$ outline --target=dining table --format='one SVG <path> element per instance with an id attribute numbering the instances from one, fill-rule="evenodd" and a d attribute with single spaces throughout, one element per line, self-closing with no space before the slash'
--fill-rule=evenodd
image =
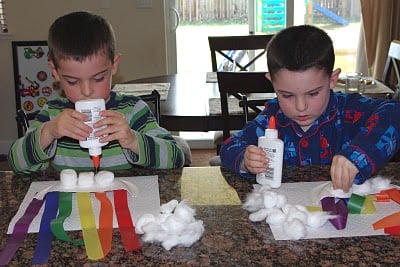
<path id="1" fill-rule="evenodd" d="M 156 175 L 158 179 L 160 205 L 174 199 L 179 201 L 183 200 L 183 183 L 189 170 L 196 186 L 201 187 L 204 174 L 212 170 L 222 176 L 228 187 L 236 192 L 240 202 L 233 204 L 220 204 L 211 202 L 200 205 L 192 205 L 196 219 L 202 220 L 205 229 L 200 239 L 189 247 L 177 246 L 167 251 L 157 242 L 145 242 L 140 238 L 142 249 L 138 251 L 126 252 L 121 244 L 121 237 L 117 229 L 113 230 L 112 248 L 108 255 L 99 260 L 88 260 L 84 248 L 54 239 L 48 261 L 48 266 L 397 266 L 400 260 L 400 236 L 381 235 L 291 240 L 275 240 L 269 225 L 264 222 L 253 222 L 249 220 L 249 212 L 244 209 L 242 204 L 253 189 L 256 180 L 245 178 L 219 167 L 187 167 L 177 169 L 161 170 L 138 168 L 115 171 L 115 177 Z M 0 171 L 0 250 L 5 246 L 8 239 L 7 228 L 11 220 L 16 213 L 31 183 L 35 181 L 51 181 L 59 179 L 59 173 L 51 170 L 42 170 L 35 174 L 22 176 L 9 171 Z M 283 166 L 283 183 L 318 181 L 329 181 L 329 164 L 319 166 Z M 8 266 L 29 266 L 31 262 L 38 236 L 34 233 L 29 233 Z M 393 184 L 400 185 L 400 177 L 398 163 L 389 163 L 376 174 L 391 178 Z M 81 236 L 80 230 L 69 233 L 72 238 Z M 214 182 L 212 190 L 217 190 L 220 184 Z"/>
<path id="2" fill-rule="evenodd" d="M 166 99 L 161 101 L 160 118 L 160 125 L 170 131 L 196 131 L 200 132 L 217 131 L 223 130 L 224 120 L 220 110 L 220 97 L 217 80 L 215 71 L 206 73 L 183 73 L 164 75 L 135 79 L 124 82 L 124 84 L 149 84 L 166 83 L 170 85 Z M 233 97 L 228 99 L 230 112 L 229 118 L 232 129 L 241 129 L 245 123 L 245 118 L 243 114 L 243 110 L 239 105 L 239 100 Z M 386 98 L 394 92 L 384 84 L 376 79 L 370 78 L 374 82 L 369 86 L 367 86 L 364 95 L 377 98 Z M 344 92 L 344 85 L 339 84 L 333 90 Z M 272 98 L 275 94 L 266 94 L 265 98 Z M 256 114 L 250 114 L 250 118 L 255 117 Z"/>

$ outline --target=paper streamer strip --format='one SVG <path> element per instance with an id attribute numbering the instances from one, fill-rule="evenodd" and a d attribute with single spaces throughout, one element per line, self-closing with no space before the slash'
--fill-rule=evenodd
<path id="1" fill-rule="evenodd" d="M 384 228 L 384 233 L 392 235 L 400 235 L 400 225 L 396 225 L 398 226 L 395 226 Z"/>
<path id="2" fill-rule="evenodd" d="M 90 192 L 76 192 L 78 208 L 82 230 L 84 242 L 85 243 L 86 253 L 89 259 L 95 260 L 103 258 L 104 256 L 96 226 L 96 224 L 91 202 Z"/>
<path id="3" fill-rule="evenodd" d="M 137 236 L 135 230 L 133 223 L 128 205 L 127 198 L 127 191 L 123 190 L 114 190 L 114 202 L 116 215 L 124 247 L 127 252 L 131 251 L 140 250 L 141 246 Z"/>
<path id="4" fill-rule="evenodd" d="M 322 209 L 327 212 L 328 212 L 333 215 L 338 215 L 333 219 L 328 219 L 331 223 L 337 230 L 341 230 L 345 228 L 347 223 L 347 221 L 348 211 L 345 203 L 343 199 L 338 199 L 336 203 L 335 202 L 335 198 L 331 197 L 326 197 L 321 200 Z"/>
<path id="5" fill-rule="evenodd" d="M 350 214 L 371 214 L 376 212 L 376 208 L 373 202 L 374 202 L 374 198 L 373 197 L 368 195 L 366 196 L 361 196 L 356 194 L 352 194 L 348 202 L 347 203 L 347 208 Z"/>
<path id="6" fill-rule="evenodd" d="M 49 192 L 45 197 L 45 208 L 42 217 L 39 231 L 38 235 L 38 239 L 34 254 L 33 261 L 32 259 L 32 264 L 45 264 L 48 262 L 48 258 L 50 254 L 52 244 L 53 236 L 50 226 L 50 222 L 57 216 L 58 208 L 58 192 Z"/>
<path id="7" fill-rule="evenodd" d="M 400 212 L 396 212 L 379 220 L 373 224 L 374 231 L 375 230 L 377 230 L 389 227 L 400 225 Z"/>
<path id="8" fill-rule="evenodd" d="M 394 188 L 392 189 L 385 190 L 385 191 L 393 201 L 398 202 L 396 203 L 400 204 L 400 191 L 397 189 Z"/>
<path id="9" fill-rule="evenodd" d="M 106 192 L 96 192 L 95 195 L 100 202 L 99 226 L 98 232 L 104 256 L 106 256 L 110 252 L 112 244 L 113 224 L 113 207 L 111 202 L 107 196 Z"/>
<path id="10" fill-rule="evenodd" d="M 84 245 L 83 240 L 72 240 L 67 234 L 63 226 L 65 219 L 69 217 L 72 211 L 72 193 L 70 192 L 60 192 L 59 195 L 59 212 L 57 218 L 52 220 L 50 225 L 53 233 L 58 239 L 77 245 Z"/>
<path id="11" fill-rule="evenodd" d="M 13 257 L 23 241 L 26 238 L 29 227 L 32 221 L 38 213 L 43 203 L 43 200 L 39 200 L 34 198 L 28 206 L 23 215 L 16 223 L 14 227 L 13 231 L 5 247 L 0 253 L 0 265 L 7 265 Z"/>

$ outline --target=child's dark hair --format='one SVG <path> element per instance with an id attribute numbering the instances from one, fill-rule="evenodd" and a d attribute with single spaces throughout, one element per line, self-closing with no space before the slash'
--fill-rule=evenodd
<path id="1" fill-rule="evenodd" d="M 113 30 L 110 24 L 102 17 L 88 12 L 81 11 L 77 12 L 73 12 L 56 19 L 49 29 L 48 39 L 49 55 L 49 59 L 53 61 L 57 69 L 59 60 L 64 59 L 72 59 L 81 62 L 87 58 L 98 53 L 105 53 L 110 59 L 112 63 L 115 55 L 115 38 Z"/>
<path id="2" fill-rule="evenodd" d="M 303 71 L 313 67 L 324 70 L 329 75 L 331 75 L 334 67 L 335 56 L 332 41 L 325 31 L 313 26 L 307 25 L 288 27 L 276 34 L 267 46 L 267 58 L 268 70 L 273 81 L 275 73 L 281 69 L 286 69 L 290 71 Z"/>

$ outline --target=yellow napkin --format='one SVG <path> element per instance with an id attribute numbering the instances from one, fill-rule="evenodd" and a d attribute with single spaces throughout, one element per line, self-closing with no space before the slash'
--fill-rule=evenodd
<path id="1" fill-rule="evenodd" d="M 236 192 L 226 181 L 222 175 L 219 166 L 215 167 L 190 167 L 184 168 L 181 178 L 181 198 L 187 200 L 192 205 L 241 205 L 241 202 Z"/>

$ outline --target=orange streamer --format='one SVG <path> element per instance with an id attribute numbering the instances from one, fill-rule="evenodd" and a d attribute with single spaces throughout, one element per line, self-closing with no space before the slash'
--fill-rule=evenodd
<path id="1" fill-rule="evenodd" d="M 400 191 L 398 189 L 394 188 L 392 189 L 385 190 L 385 191 L 389 196 L 390 198 L 399 204 L 400 204 Z"/>
<path id="2" fill-rule="evenodd" d="M 378 221 L 373 224 L 373 226 L 374 230 L 377 230 L 389 227 L 396 226 L 400 225 L 400 212 L 397 212 L 385 217 Z"/>
<path id="3" fill-rule="evenodd" d="M 99 226 L 98 233 L 104 256 L 106 256 L 111 250 L 112 243 L 113 227 L 113 207 L 111 202 L 107 196 L 106 192 L 96 192 L 95 195 L 98 200 L 99 200 L 101 205 L 99 217 Z"/>

